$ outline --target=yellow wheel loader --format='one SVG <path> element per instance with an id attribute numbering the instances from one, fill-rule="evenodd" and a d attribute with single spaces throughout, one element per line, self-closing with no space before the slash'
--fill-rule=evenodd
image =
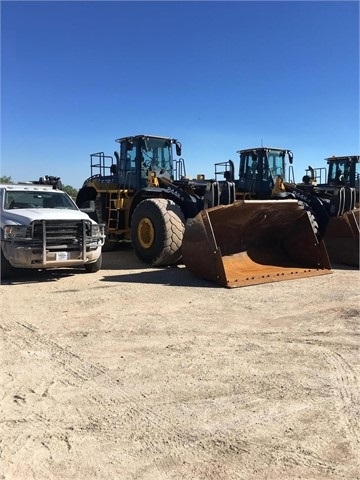
<path id="1" fill-rule="evenodd" d="M 191 180 L 186 176 L 185 163 L 181 156 L 181 142 L 172 138 L 149 135 L 136 135 L 117 139 L 120 147 L 112 156 L 99 152 L 90 155 L 91 176 L 85 181 L 76 198 L 77 205 L 95 219 L 106 224 L 107 245 L 113 242 L 131 241 L 135 253 L 142 262 L 152 266 L 169 266 L 182 261 L 192 273 L 225 287 L 237 287 L 331 273 L 329 261 L 324 244 L 318 240 L 311 219 L 305 210 L 300 208 L 297 199 L 285 202 L 237 200 L 235 196 L 235 182 L 225 174 L 220 181 L 216 173 L 214 179 L 205 179 L 202 174 Z"/>
<path id="2" fill-rule="evenodd" d="M 236 189 L 236 198 L 266 199 L 282 200 L 287 199 L 297 199 L 302 206 L 309 214 L 319 241 L 324 240 L 331 262 L 359 266 L 359 210 L 358 206 L 359 198 L 359 156 L 327 158 L 329 166 L 327 180 L 318 180 L 324 177 L 325 168 L 317 169 L 308 168 L 302 183 L 295 183 L 293 167 L 293 155 L 291 150 L 278 148 L 261 147 L 237 151 L 240 157 L 239 172 Z M 234 163 L 230 161 L 217 164 L 225 170 L 227 177 L 234 178 Z"/>
<path id="3" fill-rule="evenodd" d="M 325 159 L 329 168 L 322 167 L 316 168 L 309 166 L 302 180 L 298 187 L 322 200 L 327 205 L 331 206 L 334 198 L 338 200 L 339 210 L 339 215 L 331 215 L 324 235 L 324 239 L 331 262 L 352 266 L 359 267 L 359 254 L 360 248 L 359 237 L 359 219 L 360 215 L 359 204 L 360 166 L 360 156 L 334 156 Z"/>

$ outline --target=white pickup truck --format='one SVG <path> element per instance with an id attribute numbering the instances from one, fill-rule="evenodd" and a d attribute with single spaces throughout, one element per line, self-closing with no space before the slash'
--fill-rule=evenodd
<path id="1" fill-rule="evenodd" d="M 96 223 L 84 212 L 79 210 L 75 203 L 67 193 L 52 186 L 38 184 L 32 182 L 20 184 L 0 184 L 1 232 L 1 279 L 12 276 L 19 269 L 44 269 L 66 267 L 79 267 L 84 268 L 86 272 L 97 272 L 102 266 L 102 248 L 105 239 L 104 225 Z"/>

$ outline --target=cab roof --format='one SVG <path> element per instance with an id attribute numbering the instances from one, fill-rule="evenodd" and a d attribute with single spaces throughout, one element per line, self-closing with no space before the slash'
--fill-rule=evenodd
<path id="1" fill-rule="evenodd" d="M 56 190 L 50 185 L 44 185 L 29 183 L 23 182 L 25 183 L 5 184 L 0 184 L 0 189 L 3 189 L 11 191 L 60 191 L 61 193 L 61 190 Z"/>
<path id="2" fill-rule="evenodd" d="M 251 151 L 253 151 L 266 150 L 264 151 L 271 150 L 278 151 L 291 152 L 291 149 L 282 148 L 270 147 L 265 146 L 261 146 L 261 147 L 250 148 L 239 150 L 235 153 L 243 153 Z"/>
<path id="3" fill-rule="evenodd" d="M 129 140 L 137 138 L 141 138 L 145 137 L 152 138 L 167 140 L 171 141 L 172 142 L 176 142 L 177 140 L 170 138 L 172 137 L 167 137 L 155 135 L 143 134 L 139 134 L 137 135 L 133 135 L 119 138 L 114 141 L 121 143 L 119 142 L 121 142 L 125 140 Z"/>
<path id="4" fill-rule="evenodd" d="M 356 155 L 349 155 L 345 156 L 335 156 L 329 157 L 324 160 L 329 161 L 346 161 L 346 160 L 350 159 L 353 161 L 360 162 L 360 156 Z"/>

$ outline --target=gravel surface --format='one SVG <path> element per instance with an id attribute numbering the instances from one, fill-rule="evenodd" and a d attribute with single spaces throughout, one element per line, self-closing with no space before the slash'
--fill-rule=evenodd
<path id="1" fill-rule="evenodd" d="M 134 480 L 181 480 L 360 479 L 359 309 L 359 271 L 337 265 L 329 275 L 234 289 L 225 289 L 195 278 L 182 265 L 165 269 L 147 268 L 137 260 L 130 248 L 104 253 L 104 267 L 94 275 L 68 270 L 48 272 L 31 272 L 1 285 L 1 365 L 0 480 Z"/>

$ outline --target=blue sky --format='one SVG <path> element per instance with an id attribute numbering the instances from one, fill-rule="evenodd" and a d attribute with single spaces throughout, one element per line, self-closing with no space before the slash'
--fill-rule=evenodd
<path id="1" fill-rule="evenodd" d="M 1 5 L 1 175 L 11 176 L 14 181 L 36 179 L 46 174 L 60 176 L 64 184 L 79 188 L 90 173 L 90 153 L 103 151 L 110 156 L 117 147 L 116 138 L 142 133 L 173 137 L 182 142 L 187 174 L 193 176 L 200 172 L 212 178 L 215 163 L 231 159 L 238 163 L 237 150 L 262 145 L 287 148 L 293 150 L 296 180 L 300 181 L 307 166 L 325 166 L 324 158 L 333 155 L 359 154 L 359 2 L 355 1 L 228 1 L 144 1 L 69 1 L 3 1 Z"/>

